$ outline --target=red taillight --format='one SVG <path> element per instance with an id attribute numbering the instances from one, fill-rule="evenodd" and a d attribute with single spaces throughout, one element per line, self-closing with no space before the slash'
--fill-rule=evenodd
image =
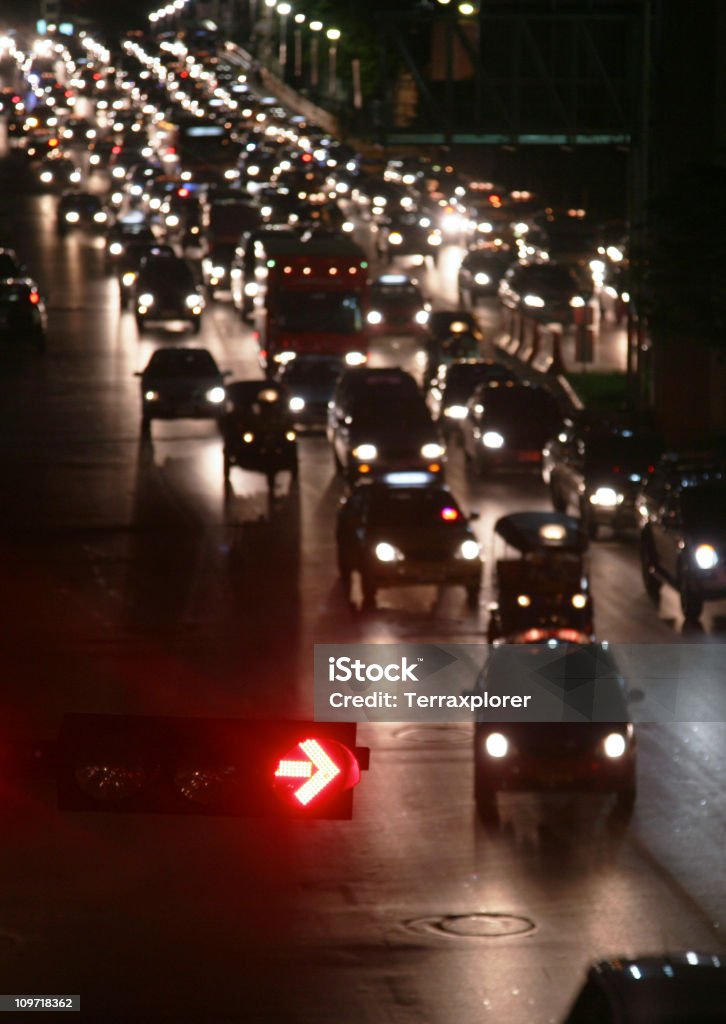
<path id="1" fill-rule="evenodd" d="M 620 467 L 616 465 L 612 467 L 612 472 L 616 474 L 620 472 Z"/>
<path id="2" fill-rule="evenodd" d="M 172 155 L 176 154 L 176 148 L 173 146 L 168 146 L 170 147 L 166 147 L 166 153 Z"/>
<path id="3" fill-rule="evenodd" d="M 182 187 L 177 190 L 177 196 L 184 198 L 188 197 L 190 193 L 188 188 Z"/>
<path id="4" fill-rule="evenodd" d="M 312 162 L 313 158 L 312 154 L 305 152 L 307 153 L 303 153 L 301 158 L 302 162 L 307 163 Z"/>
<path id="5" fill-rule="evenodd" d="M 30 292 L 29 296 L 29 300 L 31 304 L 36 305 L 40 302 L 40 296 L 38 292 Z"/>
<path id="6" fill-rule="evenodd" d="M 111 152 L 115 155 L 117 155 L 121 153 L 123 148 L 119 145 L 114 145 Z"/>
<path id="7" fill-rule="evenodd" d="M 450 507 L 444 507 L 441 511 L 440 515 L 442 520 L 450 522 L 456 521 L 460 518 L 458 510 L 454 508 Z"/>

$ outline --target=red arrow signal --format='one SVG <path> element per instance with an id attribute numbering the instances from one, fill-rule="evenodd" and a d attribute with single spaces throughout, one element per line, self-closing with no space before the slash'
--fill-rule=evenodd
<path id="1" fill-rule="evenodd" d="M 300 743 L 279 760 L 275 773 L 276 785 L 286 791 L 300 806 L 305 807 L 335 783 L 335 789 L 350 788 L 359 782 L 359 766 L 346 748 L 339 744 L 329 742 L 327 750 L 318 739 L 308 738 Z M 297 784 L 303 779 L 302 785 Z M 335 751 L 331 750 L 334 745 Z"/>

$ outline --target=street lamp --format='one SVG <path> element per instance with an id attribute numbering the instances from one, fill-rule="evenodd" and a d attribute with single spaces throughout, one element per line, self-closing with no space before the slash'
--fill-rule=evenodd
<path id="1" fill-rule="evenodd" d="M 294 76 L 299 79 L 302 74 L 302 31 L 301 26 L 306 22 L 306 16 L 301 13 L 297 13 L 294 17 L 295 26 L 293 38 L 294 38 Z"/>
<path id="2" fill-rule="evenodd" d="M 323 28 L 323 23 L 318 20 L 310 21 L 309 28 L 312 33 L 311 40 L 310 58 L 311 64 L 310 79 L 311 87 L 317 88 L 319 81 L 319 34 Z"/>
<path id="3" fill-rule="evenodd" d="M 284 2 L 277 5 L 277 12 L 280 16 L 280 32 L 279 55 L 279 62 L 283 78 L 287 61 L 287 19 L 292 10 L 291 4 Z"/>
<path id="4" fill-rule="evenodd" d="M 331 28 L 326 31 L 326 36 L 330 43 L 329 50 L 329 61 L 328 92 L 330 97 L 334 98 L 337 92 L 337 43 L 341 36 L 341 31 L 335 28 Z"/>

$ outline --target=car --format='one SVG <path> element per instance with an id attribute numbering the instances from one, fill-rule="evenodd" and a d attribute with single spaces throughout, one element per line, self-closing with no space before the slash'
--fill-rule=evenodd
<path id="1" fill-rule="evenodd" d="M 328 412 L 327 436 L 332 448 L 336 469 L 351 481 L 366 476 L 374 477 L 395 470 L 420 470 L 435 474 L 442 473 L 445 450 L 429 412 L 413 378 L 401 369 L 372 369 L 358 367 L 346 371 L 339 379 Z"/>
<path id="2" fill-rule="evenodd" d="M 217 291 L 228 291 L 230 287 L 230 272 L 236 249 L 235 244 L 225 243 L 217 243 L 212 245 L 207 253 L 201 261 L 203 280 L 211 296 Z"/>
<path id="3" fill-rule="evenodd" d="M 352 571 L 360 573 L 364 604 L 374 605 L 377 591 L 384 587 L 417 584 L 463 585 L 470 607 L 478 605 L 482 566 L 480 546 L 467 520 L 450 491 L 425 472 L 398 472 L 386 474 L 382 480 L 358 483 L 349 496 L 343 499 L 338 515 L 336 534 L 339 571 L 345 587 L 349 591 Z"/>
<path id="4" fill-rule="evenodd" d="M 578 270 L 567 265 L 553 262 L 516 263 L 505 272 L 499 283 L 498 294 L 501 303 L 505 308 L 544 322 L 554 322 L 567 325 L 575 322 L 577 311 L 585 308 L 592 300 L 592 282 L 588 282 Z"/>
<path id="5" fill-rule="evenodd" d="M 493 381 L 479 385 L 467 405 L 467 415 L 459 421 L 465 457 L 480 474 L 500 466 L 540 468 L 543 448 L 562 420 L 563 413 L 558 401 L 548 388 L 521 380 L 517 381 Z"/>
<path id="6" fill-rule="evenodd" d="M 345 371 L 346 365 L 343 357 L 334 355 L 308 354 L 297 354 L 295 358 L 282 365 L 278 372 L 277 379 L 286 386 L 290 395 L 289 406 L 293 421 L 297 427 L 325 427 L 329 402 L 332 400 L 338 378 Z"/>
<path id="7" fill-rule="evenodd" d="M 668 582 L 678 590 L 684 618 L 688 621 L 699 620 L 705 601 L 726 597 L 726 460 L 690 459 L 671 454 L 665 456 L 647 480 L 637 499 L 639 521 L 642 576 L 646 591 L 653 599 L 657 599 L 663 582 Z"/>
<path id="8" fill-rule="evenodd" d="M 726 1002 L 726 965 L 722 954 L 706 954 L 690 951 L 656 956 L 615 956 L 595 963 L 588 969 L 585 982 L 562 1024 L 683 1024 L 722 1024 Z"/>
<path id="9" fill-rule="evenodd" d="M 432 414 L 446 436 L 458 429 L 459 422 L 467 417 L 469 400 L 479 385 L 495 381 L 500 383 L 515 382 L 517 378 L 514 372 L 503 364 L 491 359 L 468 358 L 440 364 L 427 393 L 427 403 Z"/>
<path id="10" fill-rule="evenodd" d="M 474 737 L 474 793 L 478 815 L 485 824 L 498 821 L 497 795 L 502 792 L 594 792 L 615 794 L 617 812 L 625 817 L 632 812 L 636 795 L 636 736 L 628 710 L 628 701 L 643 696 L 637 690 L 629 691 L 608 646 L 597 642 L 572 643 L 550 637 L 544 643 L 538 635 L 534 643 L 506 643 L 490 646 L 487 661 L 477 680 L 475 694 L 514 694 L 526 682 L 528 691 L 534 691 L 539 677 L 550 699 L 560 696 L 563 706 L 559 713 L 565 715 L 572 700 L 572 680 L 576 680 L 583 696 L 588 685 L 597 687 L 599 709 L 606 709 L 608 721 L 582 720 L 583 714 L 573 716 L 574 720 L 533 721 L 522 716 L 513 721 L 500 720 L 502 712 L 478 715 Z"/>
<path id="11" fill-rule="evenodd" d="M 167 347 L 153 352 L 144 370 L 137 373 L 141 383 L 142 417 L 141 426 L 142 436 L 149 437 L 152 419 L 205 418 L 219 419 L 225 411 L 226 392 L 223 381 L 229 373 L 220 371 L 211 353 L 204 348 L 180 347 Z"/>
<path id="12" fill-rule="evenodd" d="M 656 429 L 640 424 L 628 416 L 619 422 L 589 415 L 575 423 L 571 420 L 565 421 L 557 433 L 546 442 L 542 455 L 542 473 L 544 481 L 549 486 L 553 509 L 560 512 L 575 511 L 581 518 L 591 538 L 595 538 L 601 526 L 606 526 L 617 532 L 637 526 L 635 500 L 644 480 L 653 472 L 663 451 L 663 442 Z"/>
<path id="13" fill-rule="evenodd" d="M 426 335 L 430 309 L 417 283 L 404 274 L 384 274 L 375 279 L 371 284 L 369 296 L 370 307 L 366 317 L 369 334 L 403 334 Z"/>
<path id="14" fill-rule="evenodd" d="M 134 304 L 137 326 L 140 332 L 149 322 L 162 323 L 185 321 L 191 324 L 192 333 L 200 333 L 201 319 L 205 303 L 199 287 L 187 262 L 182 258 L 164 253 L 158 253 L 145 257 L 140 263 L 133 287 L 132 300 Z"/>
<path id="15" fill-rule="evenodd" d="M 28 278 L 4 278 L 0 279 L 0 343 L 29 340 L 42 350 L 45 346 L 47 323 L 47 315 L 44 300 L 35 282 Z"/>
<path id="16" fill-rule="evenodd" d="M 155 242 L 130 240 L 124 243 L 123 250 L 116 260 L 116 270 L 118 277 L 120 293 L 120 309 L 127 309 L 132 299 L 133 290 L 141 263 L 149 256 L 160 256 L 171 257 L 175 256 L 174 250 L 169 245 L 162 245 Z"/>
<path id="17" fill-rule="evenodd" d="M 425 262 L 427 256 L 436 262 L 442 241 L 441 230 L 432 222 L 431 218 L 423 214 L 410 212 L 396 212 L 378 226 L 376 238 L 376 249 L 379 256 L 385 257 L 390 264 L 397 257 L 418 257 L 420 263 Z"/>
<path id="18" fill-rule="evenodd" d="M 67 187 L 81 183 L 82 177 L 81 171 L 69 158 L 53 156 L 42 160 L 38 166 L 37 173 L 39 184 L 45 188 Z"/>
<path id="19" fill-rule="evenodd" d="M 122 260 L 127 245 L 145 244 L 154 245 L 157 241 L 156 235 L 147 221 L 140 215 L 120 218 L 108 228 L 105 240 L 105 257 L 107 269 L 111 269 Z"/>
<path id="20" fill-rule="evenodd" d="M 247 319 L 254 312 L 255 298 L 261 286 L 255 278 L 255 247 L 258 242 L 264 244 L 272 239 L 292 241 L 299 239 L 299 233 L 285 225 L 269 225 L 259 229 L 242 233 L 238 242 L 230 268 L 230 280 L 233 302 L 242 319 Z"/>
<path id="21" fill-rule="evenodd" d="M 91 228 L 97 230 L 103 229 L 109 220 L 109 216 L 98 196 L 87 192 L 75 191 L 66 191 L 61 195 L 57 210 L 57 229 L 60 234 L 66 234 L 71 228 Z"/>
<path id="22" fill-rule="evenodd" d="M 458 292 L 460 305 L 472 305 L 480 298 L 497 294 L 500 280 L 509 267 L 516 261 L 516 256 L 509 246 L 491 246 L 487 245 L 472 250 L 465 255 L 458 273 Z"/>

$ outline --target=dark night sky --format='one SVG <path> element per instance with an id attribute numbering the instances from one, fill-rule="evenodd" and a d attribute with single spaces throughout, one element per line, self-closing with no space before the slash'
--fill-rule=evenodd
<path id="1" fill-rule="evenodd" d="M 105 28 L 123 30 L 145 26 L 147 13 L 156 6 L 153 0 L 66 0 L 64 5 L 70 18 L 74 15 L 87 18 Z M 0 0 L 0 23 L 10 27 L 25 25 L 35 20 L 40 10 L 40 1 L 29 3 L 25 0 Z"/>

